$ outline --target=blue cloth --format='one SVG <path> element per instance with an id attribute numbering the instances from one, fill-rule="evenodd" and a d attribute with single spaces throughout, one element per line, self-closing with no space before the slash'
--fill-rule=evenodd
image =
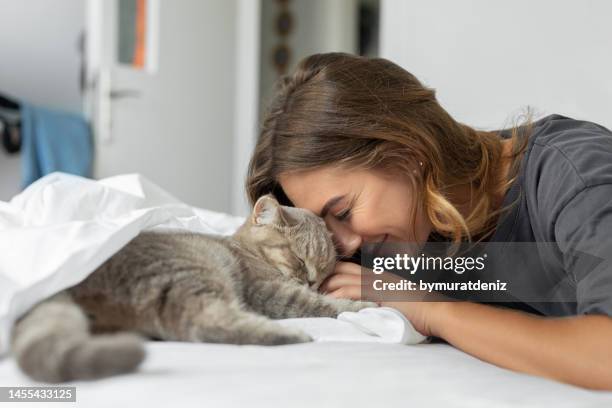
<path id="1" fill-rule="evenodd" d="M 91 178 L 93 157 L 93 143 L 89 125 L 80 115 L 51 110 L 45 108 L 37 107 L 21 102 L 22 175 L 22 184 L 23 188 L 45 175 L 55 171 L 59 171 Z"/>

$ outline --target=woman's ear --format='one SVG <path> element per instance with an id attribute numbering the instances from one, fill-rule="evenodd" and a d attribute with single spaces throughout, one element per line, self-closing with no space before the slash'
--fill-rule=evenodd
<path id="1" fill-rule="evenodd" d="M 255 204 L 253 209 L 252 218 L 253 224 L 258 225 L 280 225 L 284 222 L 281 213 L 280 204 L 270 193 L 259 198 Z"/>

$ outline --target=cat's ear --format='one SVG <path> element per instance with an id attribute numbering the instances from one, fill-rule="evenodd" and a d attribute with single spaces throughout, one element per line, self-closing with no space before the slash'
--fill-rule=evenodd
<path id="1" fill-rule="evenodd" d="M 278 225 L 282 224 L 284 221 L 282 217 L 280 205 L 276 199 L 272 195 L 268 194 L 263 196 L 258 199 L 254 206 L 252 216 L 253 223 L 256 225 L 272 225 L 270 224 Z"/>

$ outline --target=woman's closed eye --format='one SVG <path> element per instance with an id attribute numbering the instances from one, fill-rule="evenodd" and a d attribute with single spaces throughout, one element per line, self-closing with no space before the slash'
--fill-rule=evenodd
<path id="1" fill-rule="evenodd" d="M 359 195 L 357 195 L 352 197 L 348 203 L 346 203 L 346 207 L 342 210 L 334 215 L 335 218 L 339 221 L 345 221 L 349 220 L 352 214 L 352 210 L 354 206 L 355 206 Z"/>
<path id="2" fill-rule="evenodd" d="M 350 218 L 351 213 L 351 209 L 349 208 L 347 208 L 336 214 L 333 216 L 339 221 L 344 221 Z"/>

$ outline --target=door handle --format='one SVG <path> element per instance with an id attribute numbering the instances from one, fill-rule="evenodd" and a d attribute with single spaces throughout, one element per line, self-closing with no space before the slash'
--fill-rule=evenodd
<path id="1" fill-rule="evenodd" d="M 106 144 L 112 142 L 112 100 L 127 98 L 134 98 L 139 97 L 143 94 L 140 90 L 132 89 L 112 89 L 111 84 L 111 77 L 109 69 L 100 69 L 97 75 L 95 83 L 95 91 L 92 96 L 96 99 L 93 105 L 95 110 L 94 119 L 94 132 L 96 136 L 101 142 Z"/>

